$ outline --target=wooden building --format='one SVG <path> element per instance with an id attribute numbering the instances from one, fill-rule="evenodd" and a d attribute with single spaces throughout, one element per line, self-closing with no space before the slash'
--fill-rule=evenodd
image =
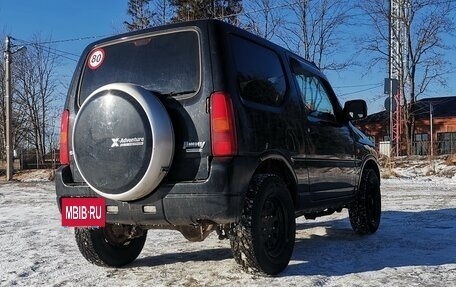
<path id="1" fill-rule="evenodd" d="M 412 152 L 417 155 L 429 155 L 431 151 L 431 123 L 432 125 L 432 133 L 433 155 L 446 154 L 456 154 L 456 96 L 451 97 L 445 97 L 427 98 L 417 101 L 413 110 L 415 117 L 415 135 L 414 135 Z M 368 117 L 355 123 L 357 127 L 361 130 L 379 147 L 380 142 L 389 142 L 389 112 L 383 111 L 368 116 Z M 401 139 L 401 151 L 402 155 L 406 149 L 406 141 Z M 431 121 L 431 113 L 432 115 L 432 124 Z"/>

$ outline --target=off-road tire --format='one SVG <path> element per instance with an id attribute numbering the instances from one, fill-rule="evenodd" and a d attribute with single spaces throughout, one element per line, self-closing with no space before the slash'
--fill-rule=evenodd
<path id="1" fill-rule="evenodd" d="M 351 225 L 353 229 L 357 234 L 364 235 L 375 233 L 379 227 L 381 215 L 381 205 L 380 182 L 378 177 L 374 170 L 370 169 L 366 169 L 363 173 L 358 191 L 354 202 L 349 206 L 349 216 Z"/>
<path id="2" fill-rule="evenodd" d="M 287 266 L 289 262 L 294 248 L 296 227 L 295 222 L 294 205 L 289 191 L 282 179 L 275 175 L 269 174 L 255 175 L 251 182 L 245 199 L 242 216 L 239 222 L 235 225 L 230 234 L 230 241 L 232 252 L 237 263 L 240 264 L 245 271 L 253 273 L 260 273 L 268 275 L 275 275 L 284 270 Z"/>
<path id="3" fill-rule="evenodd" d="M 75 228 L 75 236 L 78 247 L 82 255 L 90 262 L 96 265 L 106 267 L 121 267 L 134 261 L 142 251 L 147 235 L 146 230 L 141 236 L 130 239 L 125 236 L 115 235 L 113 231 L 114 225 L 108 224 L 103 228 Z"/>

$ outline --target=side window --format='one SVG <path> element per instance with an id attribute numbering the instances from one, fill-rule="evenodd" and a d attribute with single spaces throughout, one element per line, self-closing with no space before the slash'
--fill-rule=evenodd
<path id="1" fill-rule="evenodd" d="M 231 39 L 237 72 L 237 80 L 242 97 L 247 100 L 258 103 L 273 106 L 279 106 L 283 101 L 286 89 L 286 83 L 283 69 L 278 56 L 274 51 L 245 39 L 231 35 Z"/>
<path id="2" fill-rule="evenodd" d="M 319 77 L 308 72 L 303 68 L 293 68 L 293 74 L 303 103 L 307 113 L 312 116 L 325 120 L 335 121 L 336 120 L 334 109 L 328 94 L 322 82 Z"/>

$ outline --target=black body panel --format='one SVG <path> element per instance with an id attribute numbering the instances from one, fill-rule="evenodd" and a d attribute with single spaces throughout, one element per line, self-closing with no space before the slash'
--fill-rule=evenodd
<path id="1" fill-rule="evenodd" d="M 153 193 L 139 200 L 128 202 L 106 199 L 107 206 L 118 206 L 118 214 L 107 213 L 107 223 L 135 224 L 144 226 L 161 225 L 185 225 L 196 224 L 207 221 L 223 224 L 234 222 L 238 220 L 242 209 L 245 192 L 256 163 L 256 159 L 240 157 L 235 159 L 224 158 L 215 160 L 211 165 L 210 177 L 206 180 L 195 182 L 184 182 L 172 184 L 163 184 Z M 56 190 L 59 209 L 61 208 L 61 199 L 67 197 L 99 197 L 87 184 L 73 182 L 69 166 L 61 166 L 56 173 Z M 144 206 L 154 206 L 156 213 L 148 213 L 144 211 Z"/>

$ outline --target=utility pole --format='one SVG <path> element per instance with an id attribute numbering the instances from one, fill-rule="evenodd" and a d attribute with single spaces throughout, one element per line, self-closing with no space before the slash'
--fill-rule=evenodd
<path id="1" fill-rule="evenodd" d="M 11 76 L 11 70 L 12 54 L 13 54 L 22 50 L 26 50 L 25 46 L 18 47 L 13 52 L 11 49 L 11 37 L 7 36 L 5 40 L 4 60 L 5 76 L 5 94 L 6 122 L 6 155 L 7 159 L 6 174 L 6 180 L 8 181 L 12 180 L 14 168 L 14 163 L 13 146 L 12 139 L 12 99 Z"/>
<path id="2" fill-rule="evenodd" d="M 7 159 L 6 174 L 6 180 L 8 181 L 12 180 L 13 174 L 13 160 L 12 137 L 12 131 L 11 116 L 12 112 L 11 89 L 11 45 L 11 40 L 8 35 L 5 40 L 4 63 L 5 61 L 5 92 L 6 114 L 6 155 Z"/>

